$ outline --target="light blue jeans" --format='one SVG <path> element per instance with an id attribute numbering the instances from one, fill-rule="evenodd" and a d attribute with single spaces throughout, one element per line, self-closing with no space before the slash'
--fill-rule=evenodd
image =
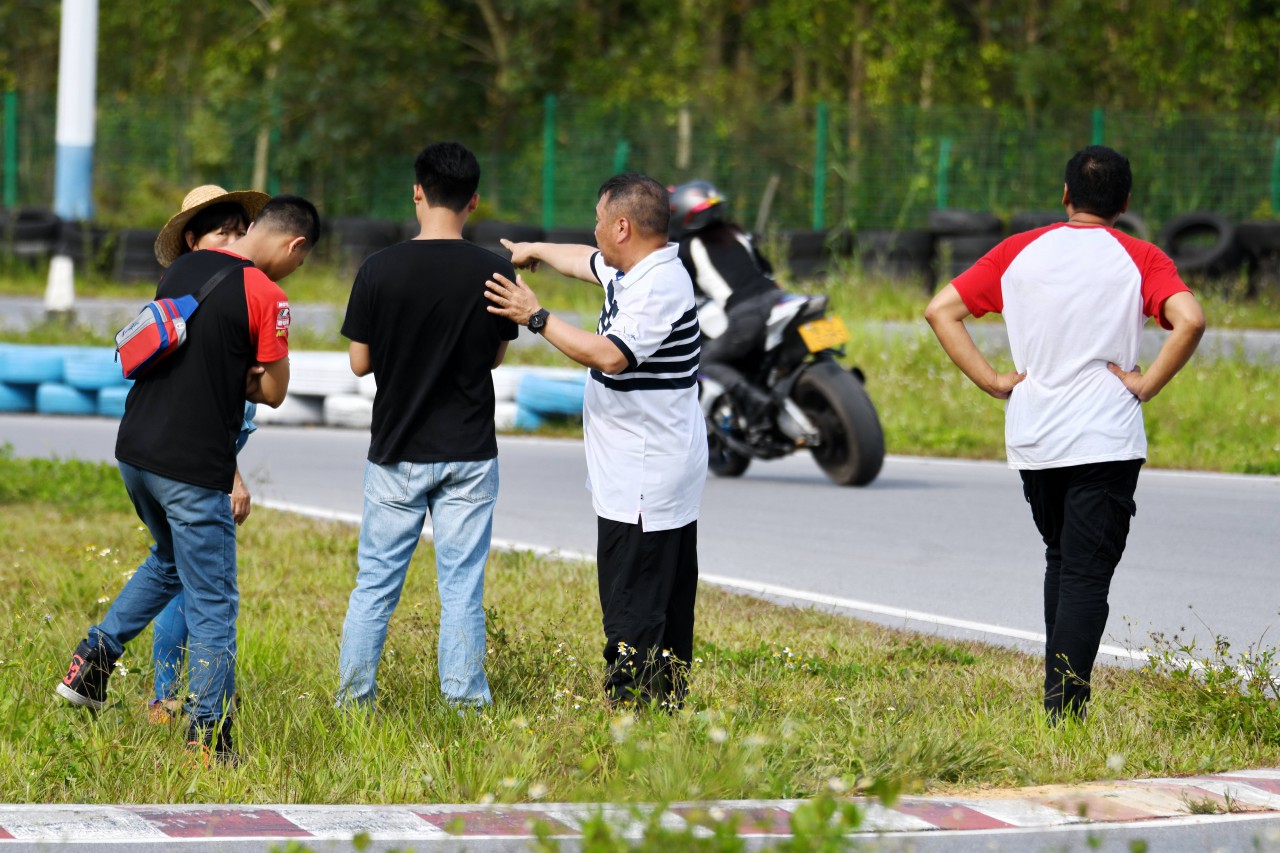
<path id="1" fill-rule="evenodd" d="M 441 610 L 438 655 L 440 687 L 446 700 L 455 705 L 483 706 L 493 701 L 483 666 L 486 652 L 485 616 L 482 604 L 485 568 L 491 537 L 493 509 L 498 489 L 497 459 L 479 461 L 423 463 L 366 464 L 363 517 L 358 548 L 358 575 L 344 622 L 339 665 L 338 705 L 372 706 L 376 692 L 376 676 L 387 633 L 388 622 L 399 601 L 409 564 L 418 544 L 428 512 L 432 522 Z"/>
<path id="2" fill-rule="evenodd" d="M 90 645 L 104 644 L 114 657 L 152 621 L 179 591 L 184 593 L 189 642 L 188 715 L 195 724 L 210 725 L 224 717 L 235 689 L 234 672 L 238 599 L 235 526 L 227 493 L 184 483 L 119 462 L 123 482 L 139 516 L 155 540 L 150 552 L 113 602 L 103 622 L 89 629 Z"/>

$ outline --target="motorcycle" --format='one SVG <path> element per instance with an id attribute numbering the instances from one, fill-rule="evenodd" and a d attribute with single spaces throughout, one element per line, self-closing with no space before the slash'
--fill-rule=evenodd
<path id="1" fill-rule="evenodd" d="M 716 475 L 729 478 L 743 475 L 753 459 L 775 459 L 806 448 L 829 479 L 840 485 L 864 486 L 872 482 L 881 470 L 885 453 L 883 433 L 875 407 L 865 389 L 862 374 L 858 369 L 844 370 L 836 359 L 850 336 L 840 317 L 826 317 L 827 296 L 787 294 L 771 309 L 763 345 L 746 363 L 737 365 L 748 380 L 773 398 L 767 423 L 748 423 L 725 388 L 709 376 L 699 374 L 700 399 L 706 419 L 709 448 L 708 468 Z"/>

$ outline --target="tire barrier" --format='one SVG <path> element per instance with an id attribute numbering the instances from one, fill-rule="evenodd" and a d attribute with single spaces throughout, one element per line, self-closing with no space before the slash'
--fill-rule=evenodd
<path id="1" fill-rule="evenodd" d="M 115 240 L 107 229 L 82 221 L 61 221 L 59 228 L 55 254 L 66 256 L 72 260 L 77 270 L 85 271 L 104 276 L 110 273 L 111 268 L 109 248 L 113 247 Z"/>
<path id="2" fill-rule="evenodd" d="M 12 346 L 0 351 L 0 382 L 34 385 L 47 382 L 61 382 L 64 374 L 64 359 L 70 348 L 38 345 Z"/>
<path id="3" fill-rule="evenodd" d="M 543 238 L 545 242 L 564 244 L 575 244 L 596 246 L 595 234 L 594 229 L 580 228 L 553 228 L 546 230 Z"/>
<path id="4" fill-rule="evenodd" d="M 0 382 L 0 412 L 13 413 L 34 411 L 36 389 L 35 385 Z"/>
<path id="5" fill-rule="evenodd" d="M 514 420 L 513 427 L 516 431 L 533 431 L 545 425 L 549 420 L 538 413 L 516 403 L 516 412 Z"/>
<path id="6" fill-rule="evenodd" d="M 544 240 L 544 231 L 540 226 L 536 226 L 492 220 L 482 220 L 475 223 L 469 239 L 474 243 L 498 254 L 505 258 L 510 258 L 510 253 L 500 244 L 500 239 L 504 238 L 514 242 L 535 242 Z"/>
<path id="7" fill-rule="evenodd" d="M 1249 288 L 1252 295 L 1263 294 L 1280 295 L 1280 221 L 1253 220 L 1239 223 L 1236 228 L 1237 240 L 1246 256 L 1249 272 Z"/>
<path id="8" fill-rule="evenodd" d="M 324 397 L 322 408 L 323 422 L 327 425 L 365 429 L 369 429 L 372 423 L 373 399 L 357 394 L 336 394 Z"/>
<path id="9" fill-rule="evenodd" d="M 856 233 L 856 247 L 858 258 L 864 273 L 919 285 L 932 290 L 933 274 L 934 238 L 931 232 L 923 230 L 888 231 L 867 230 Z"/>
<path id="10" fill-rule="evenodd" d="M 820 277 L 830 271 L 832 258 L 837 255 L 847 255 L 850 241 L 849 233 L 844 231 L 785 230 L 779 234 L 785 248 L 786 266 L 793 277 L 800 278 Z"/>
<path id="11" fill-rule="evenodd" d="M 126 400 L 129 390 L 129 386 L 115 386 L 102 389 L 98 394 L 98 404 L 97 415 L 118 419 L 123 418 Z"/>
<path id="12" fill-rule="evenodd" d="M 353 273 L 369 255 L 402 241 L 402 227 L 399 223 L 382 220 L 353 217 L 338 217 L 322 223 L 322 236 L 320 245 L 325 247 L 325 257 L 336 262 L 343 271 Z"/>
<path id="13" fill-rule="evenodd" d="M 123 375 L 114 350 L 107 348 L 83 348 L 77 351 L 66 353 L 63 362 L 63 381 L 70 386 L 83 390 L 99 390 L 110 387 L 132 384 Z"/>
<path id="14" fill-rule="evenodd" d="M 942 237 L 936 241 L 937 266 L 940 280 L 944 283 L 948 283 L 969 268 L 979 259 L 1002 241 L 1003 237 L 1000 233 Z"/>
<path id="15" fill-rule="evenodd" d="M 501 431 L 514 429 L 516 424 L 518 409 L 518 405 L 512 401 L 508 401 L 498 400 L 495 405 L 495 428 Z"/>
<path id="16" fill-rule="evenodd" d="M 6 252 L 19 260 L 33 265 L 50 257 L 57 244 L 60 220 L 52 211 L 40 208 L 21 208 L 11 218 L 7 229 Z"/>
<path id="17" fill-rule="evenodd" d="M 1238 270 L 1243 262 L 1243 253 L 1236 239 L 1236 229 L 1224 216 L 1213 212 L 1197 212 L 1173 217 L 1161 229 L 1159 243 L 1183 275 L 1199 275 L 1212 278 L 1228 275 Z"/>
<path id="18" fill-rule="evenodd" d="M 35 407 L 37 412 L 43 414 L 78 415 L 89 415 L 97 413 L 97 398 L 94 392 L 85 391 L 60 382 L 44 382 L 37 387 L 35 397 Z"/>
<path id="19" fill-rule="evenodd" d="M 356 394 L 358 390 L 357 377 L 352 373 L 348 354 L 340 352 L 305 351 L 291 353 L 289 390 L 291 394 L 313 395 Z"/>
<path id="20" fill-rule="evenodd" d="M 1139 239 L 1150 242 L 1151 238 L 1151 231 L 1145 220 L 1139 214 L 1127 211 L 1119 216 L 1115 224 L 1116 228 Z"/>
<path id="21" fill-rule="evenodd" d="M 154 246 L 159 232 L 154 229 L 124 229 L 117 233 L 114 264 L 114 275 L 116 279 L 125 282 L 143 281 L 158 282 L 164 270 L 155 257 Z"/>
<path id="22" fill-rule="evenodd" d="M 323 424 L 323 397 L 296 395 L 290 392 L 278 408 L 262 405 L 258 406 L 255 421 L 256 425 L 271 424 L 298 426 L 310 426 Z"/>
<path id="23" fill-rule="evenodd" d="M 1020 211 L 1012 214 L 1009 221 L 1009 233 L 1014 234 L 1021 233 L 1054 224 L 1066 222 L 1069 218 L 1064 209 L 1054 210 Z"/>
<path id="24" fill-rule="evenodd" d="M 520 379 L 516 394 L 515 401 L 521 409 L 530 411 L 542 418 L 562 418 L 581 416 L 585 392 L 586 371 L 582 371 L 574 378 L 549 377 L 535 373 L 528 373 Z"/>
<path id="25" fill-rule="evenodd" d="M 951 209 L 933 209 L 928 215 L 928 227 L 935 237 L 957 237 L 974 235 L 997 234 L 1004 232 L 1001 220 L 996 216 L 987 212 Z"/>
<path id="26" fill-rule="evenodd" d="M 509 401 L 514 402 L 521 381 L 532 369 L 519 366 L 503 367 L 491 371 L 494 388 L 495 400 L 500 402 Z"/>
<path id="27" fill-rule="evenodd" d="M 357 393 L 371 400 L 375 398 L 376 394 L 376 381 L 373 373 L 369 373 L 356 379 Z"/>

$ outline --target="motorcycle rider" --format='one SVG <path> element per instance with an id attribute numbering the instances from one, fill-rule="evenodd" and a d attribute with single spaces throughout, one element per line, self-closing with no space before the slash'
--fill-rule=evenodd
<path id="1" fill-rule="evenodd" d="M 670 188 L 671 238 L 679 244 L 679 256 L 693 281 L 699 308 L 699 323 L 703 334 L 700 371 L 725 388 L 750 429 L 766 428 L 772 403 L 769 395 L 749 382 L 736 365 L 762 342 L 771 309 L 784 294 L 772 277 L 772 268 L 744 229 L 724 219 L 725 199 L 711 182 L 696 180 Z"/>

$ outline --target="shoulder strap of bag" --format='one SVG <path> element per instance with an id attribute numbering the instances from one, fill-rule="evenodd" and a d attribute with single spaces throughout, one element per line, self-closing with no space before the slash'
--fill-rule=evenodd
<path id="1" fill-rule="evenodd" d="M 196 294 L 196 298 L 197 304 L 201 303 L 226 276 L 234 270 L 246 268 L 252 266 L 252 263 L 248 261 L 240 261 L 227 266 L 215 273 L 202 287 Z"/>

